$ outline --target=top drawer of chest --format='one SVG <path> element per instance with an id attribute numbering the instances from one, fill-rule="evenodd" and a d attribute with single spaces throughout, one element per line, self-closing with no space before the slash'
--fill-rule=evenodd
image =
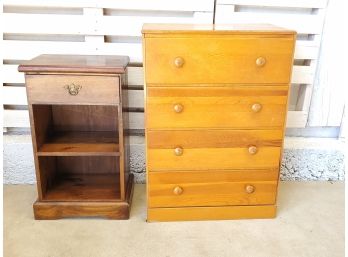
<path id="1" fill-rule="evenodd" d="M 264 36 L 230 35 L 228 36 L 215 36 L 159 37 L 145 37 L 145 52 L 146 82 L 148 86 L 155 86 L 160 83 L 173 84 L 183 83 L 184 84 L 195 83 L 199 84 L 222 83 L 290 83 L 291 70 L 293 59 L 294 36 Z"/>

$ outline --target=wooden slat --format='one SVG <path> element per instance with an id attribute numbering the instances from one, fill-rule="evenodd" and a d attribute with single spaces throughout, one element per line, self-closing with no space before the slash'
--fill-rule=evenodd
<path id="1" fill-rule="evenodd" d="M 3 33 L 10 33 L 33 34 L 50 34 L 81 35 L 99 35 L 99 33 L 95 31 L 95 21 L 88 16 L 78 15 L 66 15 L 36 14 L 29 14 L 7 13 L 2 14 L 2 22 L 7 26 L 3 26 Z M 41 25 L 45 22 L 45 26 Z"/>
<path id="2" fill-rule="evenodd" d="M 221 14 L 217 11 L 216 15 L 216 19 L 217 23 L 221 24 L 226 23 L 268 23 L 289 29 L 295 30 L 300 34 L 320 34 L 322 31 L 323 17 L 318 15 L 310 15 L 288 14 L 278 14 L 246 12 L 233 12 L 229 13 L 223 12 Z"/>
<path id="3" fill-rule="evenodd" d="M 61 54 L 100 55 L 128 55 L 131 62 L 142 62 L 142 48 L 141 43 L 109 43 L 79 42 L 39 41 L 31 41 L 3 40 L 3 59 L 22 60 L 29 60 L 41 54 Z"/>
<path id="4" fill-rule="evenodd" d="M 29 104 L 27 102 L 26 90 L 25 87 L 10 87 L 6 86 L 8 87 L 3 87 L 2 90 L 3 95 L 2 102 L 5 105 L 25 105 Z"/>
<path id="5" fill-rule="evenodd" d="M 3 33 L 37 34 L 56 35 L 107 35 L 130 36 L 140 36 L 143 23 L 211 23 L 212 20 L 204 18 L 210 16 L 197 16 L 197 18 L 193 15 L 190 17 L 185 16 L 181 17 L 141 16 L 104 16 L 92 18 L 88 16 L 80 15 L 66 15 L 58 14 L 54 15 L 48 14 L 31 14 L 3 13 L 3 21 L 6 25 L 3 29 Z M 127 24 L 127 26 L 115 26 L 115 24 Z M 43 20 L 46 25 L 42 26 Z M 19 24 L 18 20 L 22 21 Z"/>
<path id="6" fill-rule="evenodd" d="M 304 111 L 288 111 L 287 116 L 286 127 L 289 128 L 302 128 L 306 127 L 307 120 L 308 116 L 308 112 Z"/>
<path id="7" fill-rule="evenodd" d="M 293 69 L 292 78 L 291 82 L 295 84 L 312 84 L 314 77 L 314 73 L 313 69 L 309 66 L 294 66 Z M 18 72 L 17 69 L 18 65 L 3 65 L 3 72 L 2 83 L 24 83 L 24 75 Z M 132 86 L 133 85 L 144 85 L 143 71 L 143 67 L 128 67 L 128 85 Z"/>
<path id="8" fill-rule="evenodd" d="M 3 68 L 3 75 L 0 79 L 2 83 L 25 83 L 24 77 L 23 73 L 18 72 L 18 65 L 14 65 L 8 64 L 10 65 L 3 65 L 2 70 Z M 138 86 L 143 85 L 144 81 L 143 76 L 143 68 L 141 67 L 129 67 L 127 68 L 128 72 L 128 83 L 126 83 L 130 86 Z"/>
<path id="9" fill-rule="evenodd" d="M 305 44 L 303 43 L 307 41 L 301 41 L 297 40 L 296 43 L 294 58 L 296 61 L 296 59 L 311 60 L 317 59 L 318 57 L 319 46 Z"/>
<path id="10" fill-rule="evenodd" d="M 85 54 L 108 55 L 128 55 L 131 62 L 142 62 L 142 47 L 141 43 L 115 43 L 71 42 L 38 41 L 31 41 L 3 40 L 3 58 L 6 60 L 28 60 L 44 53 L 47 54 Z M 307 45 L 302 42 L 304 41 L 297 41 L 296 44 L 295 55 L 295 59 L 317 59 L 319 46 Z"/>
<path id="11" fill-rule="evenodd" d="M 3 127 L 29 127 L 29 120 L 28 111 L 24 110 L 4 110 L 4 120 Z M 287 115 L 287 128 L 296 127 L 305 127 L 307 121 L 308 113 L 301 111 L 289 111 Z M 130 112 L 130 124 L 129 129 L 144 129 L 144 113 L 140 112 Z"/>
<path id="12" fill-rule="evenodd" d="M 259 6 L 278 7 L 282 7 L 303 8 L 325 8 L 327 3 L 327 0 L 217 0 L 217 4 L 229 4 L 233 5 L 254 6 Z"/>
<path id="13" fill-rule="evenodd" d="M 3 126 L 6 127 L 12 127 L 17 128 L 21 127 L 25 128 L 26 127 L 30 127 L 29 120 L 29 114 L 27 110 L 4 110 L 3 113 Z M 129 115 L 129 128 L 127 129 L 144 129 L 144 116 L 142 112 L 130 112 Z"/>
<path id="14" fill-rule="evenodd" d="M 8 105 L 27 105 L 27 100 L 26 91 L 25 87 L 20 87 L 6 86 L 2 88 L 3 96 L 3 104 Z M 125 107 L 134 108 L 144 108 L 144 101 L 143 90 L 128 90 L 128 106 Z"/>
<path id="15" fill-rule="evenodd" d="M 126 1 L 120 0 L 116 0 L 112 1 L 108 0 L 73 0 L 75 1 L 67 0 L 52 0 L 48 1 L 42 0 L 3 0 L 4 6 L 13 6 L 40 7 L 57 7 L 80 8 L 88 7 L 95 8 L 109 8 L 123 10 L 149 10 L 172 11 L 213 11 L 214 4 L 214 0 L 201 0 L 198 5 L 195 1 L 178 0 L 174 1 L 168 0 L 130 0 Z"/>
<path id="16" fill-rule="evenodd" d="M 194 16 L 189 17 L 177 17 L 145 16 L 103 16 L 97 18 L 97 22 L 98 26 L 96 28 L 97 32 L 102 35 L 133 36 L 141 36 L 141 30 L 144 23 L 212 23 L 213 15 L 207 16 L 203 15 L 199 16 Z M 115 26 L 115 24 L 127 24 L 127 26 Z"/>
<path id="17" fill-rule="evenodd" d="M 309 66 L 295 66 L 297 65 L 293 66 L 292 77 L 291 82 L 295 84 L 311 84 L 313 83 L 314 75 L 314 70 Z"/>

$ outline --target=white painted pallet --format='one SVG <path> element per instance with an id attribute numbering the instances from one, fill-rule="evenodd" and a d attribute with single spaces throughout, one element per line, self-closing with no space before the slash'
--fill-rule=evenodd
<path id="1" fill-rule="evenodd" d="M 295 64 L 293 68 L 291 93 L 287 123 L 287 127 L 305 127 L 307 124 L 315 75 L 321 40 L 325 15 L 325 9 L 327 4 L 327 0 L 217 0 L 215 19 L 215 23 L 219 24 L 232 23 L 268 23 L 297 31 L 298 35 L 295 51 Z"/>
<path id="2" fill-rule="evenodd" d="M 26 94 L 24 84 L 24 75 L 17 71 L 19 63 L 24 60 L 28 60 L 40 54 L 67 54 L 124 55 L 130 56 L 131 64 L 128 70 L 128 86 L 130 86 L 128 104 L 130 119 L 129 129 L 144 129 L 144 116 L 142 111 L 144 107 L 143 90 L 143 80 L 141 30 L 143 23 L 213 23 L 214 0 L 193 1 L 179 0 L 174 1 L 168 0 L 130 0 L 126 1 L 116 0 L 112 1 L 80 0 L 69 1 L 65 0 L 56 1 L 32 0 L 3 0 L 4 13 L 2 17 L 4 39 L 2 47 L 4 64 L 2 70 L 1 82 L 3 83 L 2 93 L 4 108 L 4 128 L 16 128 L 29 127 L 28 111 L 22 107 L 27 105 Z"/>
<path id="3" fill-rule="evenodd" d="M 4 127 L 11 128 L 29 127 L 28 112 L 22 107 L 27 105 L 24 84 L 24 76 L 17 71 L 18 65 L 21 61 L 30 59 L 40 54 L 69 54 L 126 55 L 130 56 L 131 64 L 128 76 L 128 84 L 133 90 L 129 90 L 130 125 L 130 129 L 144 129 L 143 113 L 138 111 L 144 108 L 143 95 L 143 79 L 141 33 L 141 27 L 144 22 L 177 23 L 213 23 L 214 0 L 187 1 L 183 0 L 130 0 L 126 1 L 116 0 L 112 1 L 102 0 L 77 0 L 73 1 L 63 0 L 3 0 L 4 12 L 2 19 L 4 38 L 2 48 L 4 64 L 1 77 L 4 107 Z M 295 59 L 301 62 L 294 65 L 292 80 L 294 84 L 293 91 L 300 92 L 291 105 L 287 123 L 287 127 L 304 127 L 307 121 L 311 92 L 311 87 L 315 73 L 315 61 L 317 60 L 324 13 L 316 10 L 324 10 L 327 0 L 278 0 L 217 0 L 215 19 L 217 23 L 244 22 L 267 22 L 295 29 L 306 36 L 298 40 L 295 51 Z M 311 40 L 307 40 L 307 34 L 313 35 Z M 302 64 L 301 60 L 306 60 L 307 66 Z M 283 9 L 291 10 L 284 14 Z M 311 10 L 305 12 L 301 9 Z"/>

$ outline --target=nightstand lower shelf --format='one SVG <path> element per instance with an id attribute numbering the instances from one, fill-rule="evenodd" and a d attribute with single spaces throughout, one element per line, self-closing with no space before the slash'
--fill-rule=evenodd
<path id="1" fill-rule="evenodd" d="M 128 183 L 126 187 L 125 199 L 121 201 L 90 201 L 92 200 L 84 201 L 41 201 L 37 200 L 33 206 L 35 219 L 42 220 L 49 220 L 57 219 L 75 217 L 101 217 L 111 219 L 129 219 L 131 202 L 133 193 L 134 183 L 134 179 L 132 174 L 130 174 L 128 179 Z"/>

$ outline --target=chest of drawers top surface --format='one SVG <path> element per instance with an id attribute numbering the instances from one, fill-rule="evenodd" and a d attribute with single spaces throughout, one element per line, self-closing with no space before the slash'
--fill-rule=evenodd
<path id="1" fill-rule="evenodd" d="M 268 34 L 289 35 L 293 35 L 297 32 L 289 30 L 270 24 L 208 24 L 157 24 L 153 23 L 151 24 L 144 24 L 142 30 L 142 34 L 183 34 L 187 35 L 198 34 L 224 34 L 222 35 L 231 34 L 257 34 L 265 36 Z"/>

